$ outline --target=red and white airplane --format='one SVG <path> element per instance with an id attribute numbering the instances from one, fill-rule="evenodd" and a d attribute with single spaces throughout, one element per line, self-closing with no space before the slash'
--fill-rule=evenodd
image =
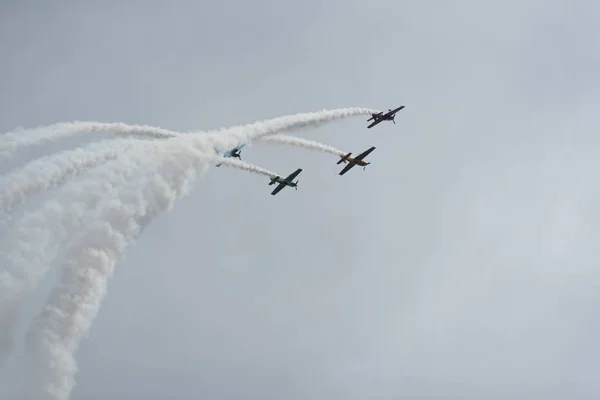
<path id="1" fill-rule="evenodd" d="M 392 121 L 395 125 L 395 115 L 398 111 L 402 110 L 405 106 L 400 106 L 394 110 L 388 109 L 388 113 L 384 114 L 380 112 L 376 114 L 370 114 L 373 116 L 366 121 L 369 121 L 374 120 L 374 122 L 370 124 L 367 128 L 371 128 L 376 125 L 383 121 Z"/>

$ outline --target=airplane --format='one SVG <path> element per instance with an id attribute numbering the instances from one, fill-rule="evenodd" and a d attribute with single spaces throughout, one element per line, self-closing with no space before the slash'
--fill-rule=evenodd
<path id="1" fill-rule="evenodd" d="M 366 166 L 370 164 L 370 162 L 365 162 L 363 159 L 377 147 L 372 147 L 353 158 L 350 157 L 351 153 L 339 157 L 342 158 L 335 164 L 340 164 L 343 162 L 348 164 L 344 168 L 338 175 L 343 175 L 352 168 L 356 165 L 363 166 L 363 169 L 366 169 Z"/>
<path id="2" fill-rule="evenodd" d="M 284 179 L 279 176 L 274 177 L 270 178 L 269 186 L 278 183 L 279 185 L 273 190 L 271 194 L 275 195 L 285 187 L 288 186 L 292 187 L 297 188 L 298 181 L 294 182 L 293 183 L 293 179 L 297 176 L 303 170 L 299 168 Z"/>
<path id="3" fill-rule="evenodd" d="M 232 157 L 233 158 L 237 158 L 241 160 L 241 150 L 245 145 L 245 143 L 227 151 L 223 153 L 222 157 L 228 158 Z M 222 164 L 220 163 L 215 166 L 219 168 Z"/>
<path id="4" fill-rule="evenodd" d="M 395 125 L 395 115 L 398 111 L 402 110 L 405 106 L 400 106 L 394 110 L 388 109 L 388 113 L 384 114 L 380 112 L 376 114 L 370 114 L 373 116 L 366 121 L 369 121 L 374 120 L 374 122 L 370 124 L 367 128 L 369 128 L 369 129 L 383 121 L 392 121 Z"/>

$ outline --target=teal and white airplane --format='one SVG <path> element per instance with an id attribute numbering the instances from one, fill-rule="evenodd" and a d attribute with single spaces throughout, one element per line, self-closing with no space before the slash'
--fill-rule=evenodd
<path id="1" fill-rule="evenodd" d="M 244 144 L 237 146 L 223 153 L 222 156 L 226 158 L 237 158 L 241 160 L 241 149 L 246 145 Z M 222 164 L 220 163 L 215 166 L 219 168 Z"/>

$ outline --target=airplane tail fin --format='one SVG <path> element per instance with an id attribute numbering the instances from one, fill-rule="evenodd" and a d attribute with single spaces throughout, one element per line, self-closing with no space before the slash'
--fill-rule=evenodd
<path id="1" fill-rule="evenodd" d="M 347 161 L 348 157 L 352 154 L 351 152 L 342 157 L 341 158 L 336 164 L 341 164 L 343 162 Z"/>
<path id="2" fill-rule="evenodd" d="M 297 186 L 299 182 L 299 181 L 298 179 L 295 183 L 295 188 L 297 191 Z"/>

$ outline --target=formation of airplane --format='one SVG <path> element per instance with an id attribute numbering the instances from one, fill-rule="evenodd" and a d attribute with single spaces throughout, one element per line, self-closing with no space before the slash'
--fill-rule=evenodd
<path id="1" fill-rule="evenodd" d="M 288 186 L 293 187 L 297 189 L 297 185 L 299 181 L 293 182 L 293 179 L 299 175 L 302 170 L 303 169 L 299 168 L 285 178 L 278 176 L 270 178 L 269 186 L 278 183 L 278 185 L 271 193 L 271 195 L 275 195 L 285 187 Z"/>
<path id="2" fill-rule="evenodd" d="M 235 147 L 227 151 L 222 154 L 222 157 L 229 158 L 237 158 L 241 160 L 241 150 L 245 145 L 246 144 L 242 144 L 240 145 Z M 219 168 L 222 164 L 220 163 L 215 166 Z"/>
<path id="3" fill-rule="evenodd" d="M 363 169 L 366 169 L 366 166 L 370 164 L 370 162 L 364 162 L 364 158 L 373 151 L 377 147 L 372 147 L 367 150 L 361 153 L 357 156 L 353 158 L 349 156 L 353 153 L 349 153 L 344 156 L 340 156 L 341 159 L 335 164 L 340 164 L 343 162 L 348 163 L 342 170 L 339 174 L 340 176 L 343 175 L 356 165 L 363 166 Z"/>
<path id="4" fill-rule="evenodd" d="M 340 155 L 340 160 L 335 164 L 347 163 L 339 173 L 340 176 L 345 174 L 355 166 L 362 166 L 364 170 L 365 168 L 372 163 L 364 161 L 365 157 L 377 148 L 373 146 L 354 157 L 351 157 L 352 153 Z M 278 184 L 270 195 L 275 195 L 286 187 L 294 187 L 297 191 L 298 180 L 294 182 L 294 179 L 304 170 L 299 168 L 285 178 L 279 176 L 271 177 L 269 185 Z M 371 117 L 366 121 L 374 121 L 366 127 L 369 129 L 384 121 L 392 121 L 395 125 L 395 114 L 399 111 L 406 107 L 402 105 L 393 110 L 389 109 L 387 113 L 382 112 L 371 114 Z M 241 150 L 246 144 L 242 144 L 222 153 L 223 157 L 227 158 L 231 157 L 241 159 Z M 219 167 L 223 164 L 220 163 L 215 166 Z"/>
<path id="5" fill-rule="evenodd" d="M 384 114 L 380 112 L 376 114 L 371 114 L 371 119 L 370 117 L 367 121 L 375 120 L 366 128 L 370 128 L 369 129 L 378 124 L 384 121 L 392 121 L 395 125 L 395 115 L 398 111 L 402 110 L 405 106 L 401 106 L 393 110 L 389 109 L 388 113 Z"/>

